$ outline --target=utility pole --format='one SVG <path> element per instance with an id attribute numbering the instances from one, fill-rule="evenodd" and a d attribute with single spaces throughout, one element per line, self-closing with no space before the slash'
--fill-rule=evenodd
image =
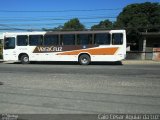
<path id="1" fill-rule="evenodd" d="M 148 31 L 148 29 L 146 27 L 145 34 L 143 42 L 143 55 L 142 59 L 145 60 L 146 56 L 146 46 L 147 38 L 146 38 Z M 148 28 L 148 25 L 147 26 Z"/>

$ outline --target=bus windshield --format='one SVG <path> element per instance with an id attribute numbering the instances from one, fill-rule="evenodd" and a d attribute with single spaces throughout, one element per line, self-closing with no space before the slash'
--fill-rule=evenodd
<path id="1" fill-rule="evenodd" d="M 14 49 L 15 47 L 15 38 L 13 37 L 7 37 L 6 39 L 5 37 L 4 44 L 4 49 Z"/>

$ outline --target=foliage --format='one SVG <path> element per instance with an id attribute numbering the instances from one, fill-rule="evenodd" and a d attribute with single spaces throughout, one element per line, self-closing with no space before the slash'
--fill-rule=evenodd
<path id="1" fill-rule="evenodd" d="M 85 26 L 81 23 L 80 22 L 78 18 L 74 18 L 68 21 L 69 22 L 64 23 L 63 30 L 85 30 Z"/>
<path id="2" fill-rule="evenodd" d="M 58 31 L 63 30 L 63 26 L 62 25 L 58 25 L 60 26 L 50 29 L 42 28 L 43 31 Z"/>
<path id="3" fill-rule="evenodd" d="M 78 18 L 74 18 L 72 19 L 71 19 L 65 23 L 63 24 L 65 25 L 59 25 L 59 26 L 52 29 L 48 29 L 44 28 L 41 30 L 46 31 L 58 31 L 69 30 L 73 31 L 71 30 L 85 30 L 85 26 L 81 23 L 80 22 Z"/>
<path id="4" fill-rule="evenodd" d="M 60 26 L 54 28 L 53 30 L 57 31 L 62 30 L 63 30 L 63 26 L 62 25 L 58 25 Z"/>
<path id="5" fill-rule="evenodd" d="M 131 42 L 138 43 L 138 39 L 140 39 L 140 32 L 151 32 L 160 31 L 160 5 L 159 3 L 155 3 L 145 2 L 146 3 L 137 4 L 133 4 L 126 6 L 123 10 L 119 15 L 115 24 L 114 27 L 119 29 L 123 29 L 123 28 L 127 30 L 127 38 L 128 42 Z"/>
<path id="6" fill-rule="evenodd" d="M 123 10 L 119 15 L 117 19 L 116 25 L 117 27 L 128 28 L 135 28 L 143 32 L 144 31 L 147 29 L 148 30 L 149 30 L 153 31 L 153 27 L 157 27 L 155 26 L 160 25 L 160 4 L 156 3 L 153 3 L 148 2 L 144 3 L 138 4 L 133 4 L 126 6 Z"/>
<path id="7" fill-rule="evenodd" d="M 112 29 L 113 27 L 113 23 L 112 22 L 108 20 L 103 20 L 105 21 L 100 21 L 100 23 L 96 25 L 94 25 L 90 28 L 93 30 L 97 30 L 108 29 Z"/>

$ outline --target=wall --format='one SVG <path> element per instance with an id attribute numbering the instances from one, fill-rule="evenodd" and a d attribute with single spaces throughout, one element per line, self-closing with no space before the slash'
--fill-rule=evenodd
<path id="1" fill-rule="evenodd" d="M 129 60 L 140 60 L 144 59 L 144 55 L 146 55 L 142 52 L 127 52 L 127 54 L 126 59 Z"/>
<path id="2" fill-rule="evenodd" d="M 160 48 L 153 48 L 153 60 L 158 61 L 160 61 Z"/>

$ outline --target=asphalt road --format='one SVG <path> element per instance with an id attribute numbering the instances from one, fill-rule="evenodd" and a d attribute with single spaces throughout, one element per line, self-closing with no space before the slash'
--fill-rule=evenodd
<path id="1" fill-rule="evenodd" d="M 100 64 L 94 65 L 84 66 L 73 64 L 56 64 L 52 63 L 44 64 L 31 64 L 27 65 L 17 64 L 8 64 L 0 63 L 0 82 L 4 84 L 0 86 L 0 113 L 17 113 L 21 114 L 26 113 L 34 114 L 39 113 L 47 114 L 52 113 L 133 113 L 160 113 L 160 64 L 136 65 L 114 65 Z"/>

